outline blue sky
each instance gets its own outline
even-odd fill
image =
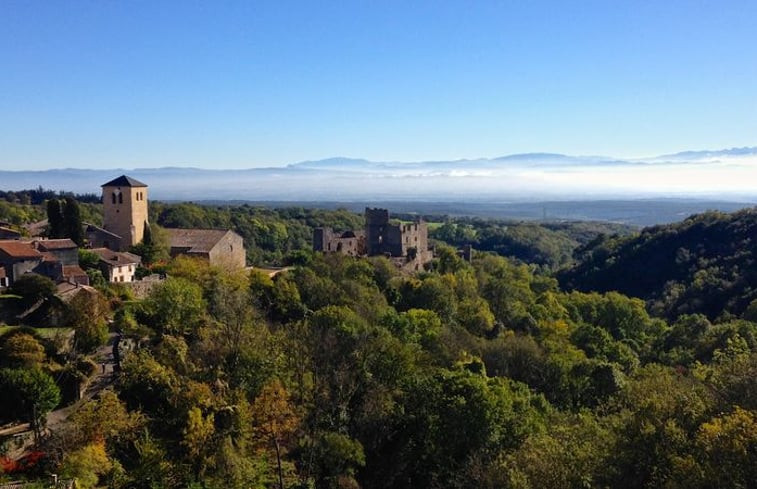
[[[684,150],[757,145],[757,3],[753,1],[444,1],[256,2],[80,1],[52,2],[3,0],[0,4],[0,169],[91,168],[178,166],[237,168],[279,165],[304,160],[338,156],[401,161],[489,157],[522,152],[553,152],[637,157]]]

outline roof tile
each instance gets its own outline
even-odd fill
[[[133,178],[123,175],[100,186],[102,187],[147,187],[147,185]]]
[[[36,250],[35,250],[30,242],[19,241],[15,240],[5,240],[0,242],[0,251],[2,251],[9,256],[13,258],[42,258],[42,255]]]

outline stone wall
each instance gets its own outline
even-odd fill
[[[209,261],[211,265],[225,268],[236,269],[240,269],[246,267],[246,254],[242,237],[234,232],[228,231],[223,237],[209,252]]]
[[[131,291],[136,299],[144,299],[149,295],[153,288],[157,286],[162,283],[162,279],[148,279],[146,278],[139,281],[125,282],[119,284]]]

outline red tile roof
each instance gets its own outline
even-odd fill
[[[41,255],[42,257],[44,262],[55,262],[59,261],[58,259],[53,253],[49,252],[42,252]]]
[[[8,240],[4,241],[0,241],[0,250],[12,258],[20,258],[18,259],[27,258],[31,259],[38,258],[42,258],[42,255],[36,250],[32,246],[31,242],[26,242],[14,240]]]
[[[35,241],[39,250],[48,251],[64,249],[79,248],[71,239],[65,238],[67,239],[51,239]]]
[[[63,267],[63,275],[65,278],[81,276],[87,276],[86,272],[81,268],[77,265],[67,265]]]

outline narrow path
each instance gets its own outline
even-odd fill
[[[117,334],[111,333],[106,344],[98,348],[92,357],[97,364],[97,368],[96,372],[90,380],[80,400],[66,407],[50,412],[47,417],[47,429],[53,431],[66,421],[69,416],[78,409],[81,404],[94,397],[100,392],[113,383],[114,360],[112,352],[112,346]]]

